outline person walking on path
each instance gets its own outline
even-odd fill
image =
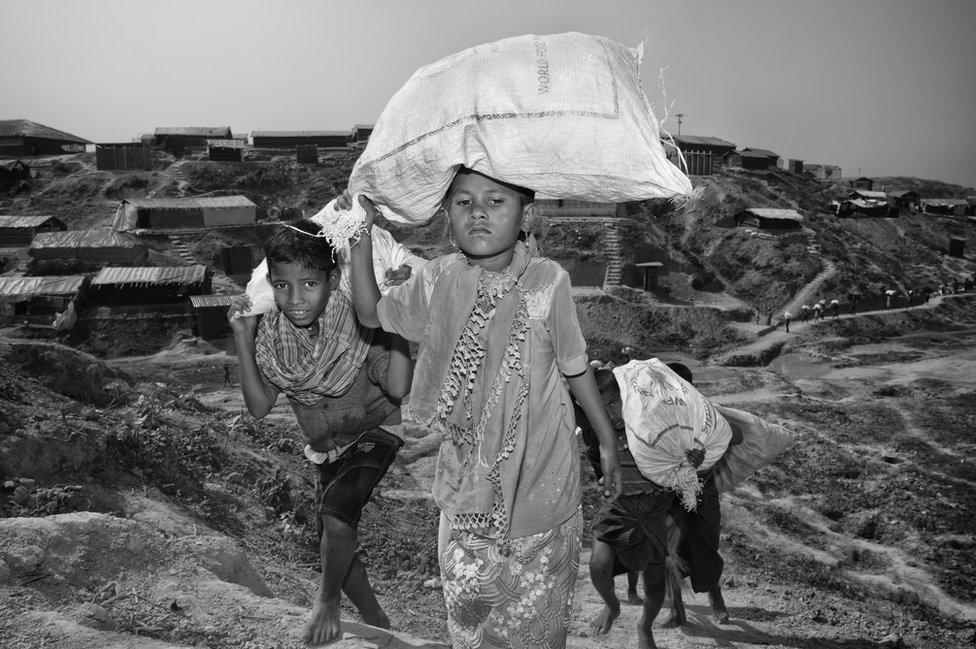
[[[789,328],[792,317],[793,317],[790,311],[786,310],[784,313],[784,319],[785,329],[786,333],[789,333]]]
[[[840,305],[839,300],[833,298],[830,303],[833,313],[833,317],[835,318],[839,315]]]

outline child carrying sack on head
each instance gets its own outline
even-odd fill
[[[362,509],[403,443],[389,428],[400,422],[399,400],[409,391],[413,367],[405,340],[360,326],[348,293],[339,289],[340,279],[331,244],[319,234],[318,224],[300,220],[294,227],[280,227],[265,244],[269,282],[275,301],[270,311],[260,317],[244,315],[250,305],[245,295],[228,311],[239,355],[241,385],[248,410],[259,419],[268,414],[281,392],[285,394],[308,441],[304,454],[313,462],[317,474],[316,505],[322,522],[321,551],[322,575],[320,589],[302,638],[316,644],[333,641],[340,635],[339,614],[340,590],[345,591],[368,624],[389,628],[389,620],[376,600],[357,550],[357,527]]]
[[[360,199],[368,217],[351,250],[353,296],[361,323],[398,334],[420,345],[408,412],[413,419],[443,436],[432,491],[442,514],[438,555],[453,647],[564,647],[578,565],[582,531],[580,473],[570,388],[587,414],[601,443],[606,497],[620,492],[619,464],[613,433],[596,389],[572,299],[568,274],[553,261],[538,256],[523,234],[535,215],[534,193],[461,168],[441,204],[458,252],[437,258],[402,285],[381,297],[372,272],[369,230],[377,211],[370,201]]]

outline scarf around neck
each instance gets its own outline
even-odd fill
[[[313,405],[325,397],[342,396],[350,387],[367,358],[374,331],[359,325],[350,297],[343,291],[337,290],[332,292],[327,305],[318,320],[318,336],[311,336],[308,328],[298,328],[276,307],[263,316],[258,326],[255,354],[257,363],[267,381],[291,398],[305,405]]]
[[[527,424],[524,410],[529,390],[526,343],[529,324],[522,282],[534,250],[519,242],[509,268],[495,274],[469,263],[460,255],[436,280],[430,300],[432,316],[417,367],[409,408],[412,417],[444,436],[433,488],[434,501],[451,517],[455,529],[472,529],[490,536],[507,536]]]

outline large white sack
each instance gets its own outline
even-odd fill
[[[634,360],[613,370],[621,392],[624,419],[629,448],[642,475],[658,485],[677,491],[685,508],[690,511],[695,509],[697,496],[703,488],[697,473],[714,465],[727,449],[732,434],[728,423],[717,412],[714,406],[696,389],[656,358],[646,360]],[[701,466],[693,467],[685,453],[695,448],[704,449],[705,457]]]
[[[742,433],[742,442],[730,446],[720,461],[715,464],[713,474],[717,490],[721,493],[729,491],[767,465],[796,442],[797,438],[796,434],[782,426],[774,424],[748,412],[715,404],[716,411]]]
[[[383,295],[393,287],[386,284],[386,272],[390,269],[396,269],[405,264],[412,266],[414,275],[427,261],[413,254],[404,246],[398,243],[388,231],[374,225],[371,231],[373,247],[373,265],[376,281]],[[266,258],[253,271],[245,291],[251,302],[251,309],[237,316],[252,316],[265,313],[272,309],[274,302],[272,290],[267,278],[268,269]],[[326,229],[337,217],[348,213],[335,211],[335,199],[309,219]],[[339,266],[341,271],[340,290],[350,291],[350,273],[348,265],[348,244],[343,248],[338,248]],[[362,211],[357,202],[356,207]]]
[[[385,106],[350,177],[349,190],[372,198],[391,221],[419,223],[430,219],[438,208],[459,165],[554,197],[602,202],[619,202],[691,194],[690,180],[666,158],[659,136],[659,126],[640,84],[639,68],[644,47],[629,48],[605,38],[573,32],[553,35],[525,35],[467,49],[418,70]]]

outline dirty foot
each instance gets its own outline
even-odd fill
[[[614,610],[609,606],[604,606],[603,610],[591,621],[590,628],[593,635],[603,635],[609,632],[612,628],[614,621],[619,615],[619,605]]]
[[[374,612],[366,613],[361,610],[360,613],[365,624],[384,629],[390,629],[391,627],[390,621],[387,615],[381,610]]]
[[[636,591],[628,591],[627,595],[628,603],[632,605],[643,605],[644,601],[637,593]]]
[[[672,611],[671,615],[661,624],[662,628],[674,628],[682,626],[688,621],[683,611]]]
[[[729,614],[720,589],[721,588],[717,587],[709,592],[709,600],[715,620],[720,624],[729,624]]]
[[[311,618],[307,624],[302,635],[302,639],[306,644],[317,645],[329,643],[340,637],[339,604],[338,600],[332,601],[325,601],[317,600],[312,609]]]

